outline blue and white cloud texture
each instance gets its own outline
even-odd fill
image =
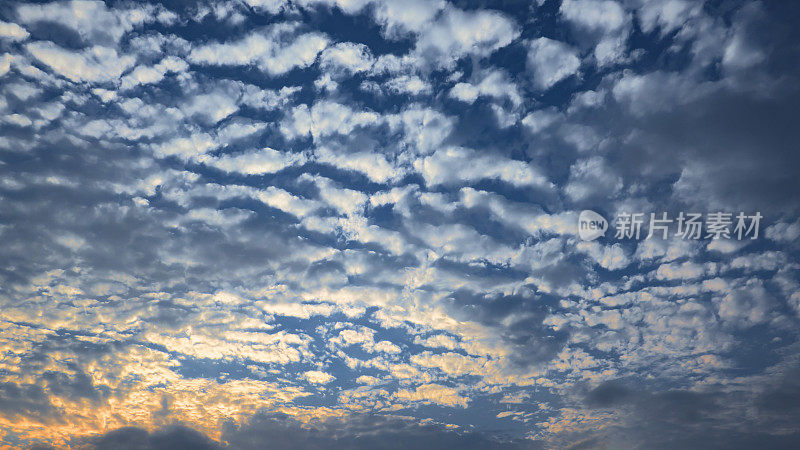
[[[800,444],[799,246],[798,7],[788,2],[645,0],[434,1],[422,0],[265,0],[147,3],[82,1],[6,2],[0,8],[0,438],[8,449],[38,445],[79,448],[342,448],[709,448],[793,447]],[[580,241],[576,216],[586,208],[613,217],[622,212],[760,212],[764,217],[758,240],[658,239]]]

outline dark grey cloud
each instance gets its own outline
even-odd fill
[[[623,424],[611,426],[589,438],[595,448],[685,448],[689,449],[712,448],[732,448],[741,449],[752,448],[760,442],[770,448],[795,448],[800,442],[800,433],[795,424],[799,417],[797,407],[797,387],[792,375],[797,371],[790,371],[785,375],[779,375],[774,387],[750,386],[740,390],[728,391],[713,390],[702,392],[683,390],[666,390],[658,391],[643,387],[636,387],[632,380],[609,380],[588,391],[584,397],[585,404],[591,408],[613,410],[623,418]],[[762,411],[754,417],[752,413],[753,409]]]
[[[512,350],[512,362],[524,368],[548,362],[564,347],[570,336],[569,329],[556,331],[542,323],[548,313],[557,308],[558,300],[550,295],[538,294],[528,288],[524,288],[514,295],[488,295],[465,291],[459,291],[452,293],[447,304],[456,317],[477,321],[497,331],[499,336]]]
[[[450,430],[438,425],[421,425],[397,418],[377,416],[351,416],[344,423],[334,422],[320,428],[304,427],[292,418],[277,414],[260,414],[253,417],[247,424],[237,427],[233,426],[226,429],[223,438],[230,447],[244,450],[260,448],[267,442],[277,449],[325,449],[329,448],[352,449],[372,448],[377,449],[401,449],[410,448],[429,449],[452,448],[479,449],[529,449],[540,448],[536,442],[515,441],[507,442],[493,440],[477,432]]]
[[[82,439],[76,439],[75,443],[91,449],[102,450],[118,449],[123,450],[163,450],[172,449],[201,450],[214,450],[222,448],[217,442],[191,428],[179,425],[176,425],[156,430],[151,432],[140,428],[128,427],[111,431],[100,436]]]
[[[22,418],[35,419],[47,423],[57,419],[58,411],[56,407],[52,405],[49,398],[44,390],[40,385],[30,384],[21,384],[9,382],[0,383],[0,410],[4,415],[13,419]]]
[[[134,427],[119,428],[99,436],[74,439],[72,443],[83,448],[101,450],[122,449],[151,450],[170,449],[205,450],[220,449],[244,450],[268,448],[277,450],[310,449],[406,449],[410,448],[429,449],[453,448],[510,450],[535,449],[542,448],[541,443],[534,441],[500,441],[489,438],[477,432],[449,430],[439,425],[422,425],[389,416],[351,416],[345,422],[333,420],[327,423],[304,424],[286,415],[274,413],[258,413],[243,424],[230,423],[225,426],[220,442],[211,439],[199,432],[183,425],[174,425],[150,431]]]

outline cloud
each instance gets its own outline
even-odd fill
[[[156,65],[152,66],[138,66],[122,78],[121,85],[122,90],[130,89],[138,85],[152,84],[157,83],[163,79],[167,74],[185,72],[188,68],[186,62],[179,58],[173,57],[166,57]]]
[[[333,376],[327,373],[319,371],[308,371],[303,374],[304,378],[311,383],[316,384],[327,384],[335,378]]]
[[[395,93],[402,94],[418,95],[431,93],[431,87],[423,80],[417,76],[408,76],[404,75],[402,76],[396,77],[386,82],[386,87],[391,91]]]
[[[443,405],[452,406],[457,406],[466,407],[470,399],[459,395],[457,389],[435,384],[425,384],[419,386],[413,390],[407,389],[398,390],[394,396],[400,400],[411,402],[421,402],[426,403],[430,402]]]
[[[624,9],[618,2],[611,0],[598,1],[578,0],[565,0],[561,5],[559,10],[565,19],[581,27],[593,30],[600,30],[604,32],[609,32],[617,30],[623,27],[626,23],[627,18]]]
[[[112,48],[96,46],[77,52],[69,51],[50,42],[33,42],[26,45],[27,51],[38,60],[52,69],[55,73],[63,76],[74,82],[116,82],[122,73],[134,65],[135,57],[128,55],[120,55]]]
[[[372,0],[300,0],[298,3],[304,6],[323,5],[331,8],[336,7],[348,14],[354,14],[360,12],[365,7],[370,4]]]
[[[216,148],[217,144],[211,135],[204,133],[198,133],[185,137],[181,137],[159,144],[153,146],[154,155],[163,158],[171,156],[176,156],[185,160],[191,160],[200,156],[212,149]]]
[[[629,265],[631,261],[624,251],[622,247],[617,243],[610,246],[602,246],[596,242],[582,242],[576,246],[580,250],[585,250],[602,268],[609,270],[616,270],[621,269]]]
[[[780,222],[771,226],[766,229],[766,237],[778,242],[795,242],[799,236],[800,238],[800,222],[790,223]]]
[[[520,122],[524,125],[533,133],[538,133],[549,127],[558,121],[559,117],[560,117],[558,113],[551,110],[538,110],[530,113],[523,118]]]
[[[156,15],[165,10],[149,5],[145,5],[139,8],[125,9],[109,9],[104,2],[91,0],[73,0],[39,4],[22,4],[16,10],[19,21],[25,24],[34,24],[51,22],[59,24],[68,28],[79,34],[87,42],[111,45],[119,42],[123,35],[130,31],[135,27],[159,18],[168,19],[169,15]]]
[[[601,67],[620,62],[624,59],[626,51],[626,43],[631,27],[630,16],[619,2],[608,0],[598,1],[576,0],[567,0],[562,3],[559,10],[564,18],[570,23],[577,32],[579,40],[594,48],[594,55],[597,66]]]
[[[188,101],[181,106],[182,111],[188,116],[198,116],[211,124],[215,124],[235,113],[239,109],[236,94],[228,90],[221,89],[206,93],[195,95]]]
[[[528,66],[533,75],[535,85],[540,89],[548,89],[560,81],[572,75],[577,73],[581,63],[576,51],[564,43],[547,38],[542,37],[529,42],[528,59],[527,57]]]
[[[410,0],[401,4],[396,2],[384,0],[377,3],[374,11],[374,15],[377,22],[382,24],[385,35],[389,38],[402,37],[408,33],[419,33],[423,31],[426,25],[428,25],[445,6],[447,2],[440,0]]]
[[[460,430],[438,423],[420,423],[395,416],[371,414],[351,415],[339,421],[332,420],[317,427],[305,426],[295,418],[281,414],[269,414],[265,412],[255,416],[246,424],[239,426],[228,425],[222,438],[233,448],[246,449],[257,448],[262,442],[272,442],[277,448],[306,448],[310,449],[339,448],[346,449],[369,448],[382,449],[395,447],[427,449],[448,448],[480,449],[485,448],[510,449],[531,448],[531,443],[522,440],[512,441],[499,441],[491,439],[479,433]]]
[[[515,106],[519,106],[522,100],[516,85],[508,79],[507,75],[501,71],[490,71],[487,73],[483,74],[483,78],[476,84],[462,82],[458,83],[450,90],[449,95],[451,97],[467,103],[473,103],[480,96],[488,96],[494,99],[508,99]]]
[[[96,437],[82,439],[92,448],[97,450],[146,448],[155,450],[160,449],[167,449],[176,447],[208,450],[222,448],[217,442],[191,428],[179,425],[173,426],[151,432],[140,428],[128,427],[117,429]]]
[[[265,11],[271,14],[275,14],[286,8],[288,4],[287,0],[245,0],[245,3],[258,11]]]
[[[6,53],[1,56],[0,58],[0,76],[2,76],[8,73],[11,67],[12,57],[10,54]]]
[[[722,61],[723,66],[727,71],[735,73],[737,71],[750,68],[758,64],[763,62],[766,58],[765,50],[761,47],[753,37],[754,31],[759,25],[763,26],[761,10],[757,4],[753,4],[737,12],[737,21],[731,31],[731,36],[723,52]]]
[[[603,158],[597,157],[590,158],[576,161],[570,169],[570,175],[568,183],[564,188],[565,194],[575,201],[585,201],[591,199],[608,199],[617,196],[624,186],[623,180],[612,170]]]
[[[320,101],[309,107],[304,104],[297,106],[290,112],[282,123],[280,128],[282,133],[289,139],[311,135],[315,140],[324,137],[336,134],[346,135],[358,128],[378,124],[381,118],[378,114],[370,111],[356,111],[345,105],[328,101]]]
[[[304,33],[298,33],[298,24],[292,23],[282,23],[270,26],[260,31],[252,33],[238,40],[222,43],[210,43],[193,48],[188,57],[190,62],[203,65],[242,66],[254,65],[263,71],[275,76],[282,75],[295,68],[304,68],[314,63],[319,53],[327,46],[329,41],[323,34],[314,32]]]
[[[36,419],[49,422],[51,418],[57,416],[58,412],[55,406],[51,404],[47,395],[40,385],[28,384],[20,384],[9,382],[4,382],[0,384],[0,409],[4,414],[12,419],[23,418]]]
[[[21,41],[27,39],[30,35],[24,28],[14,23],[0,21],[0,38],[9,40],[13,42]]]
[[[678,73],[655,72],[643,75],[638,75],[628,71],[615,85],[612,90],[615,99],[624,104],[635,114],[640,115],[667,110],[683,104],[689,103],[710,90],[712,86],[694,82],[692,79]]]
[[[795,433],[770,434],[764,431],[765,422],[757,424],[745,419],[741,423],[725,421],[724,410],[743,419],[743,411],[769,404],[766,398],[775,399],[774,394],[780,392],[786,398],[794,398],[796,387],[783,376],[779,376],[768,383],[774,386],[751,393],[744,390],[729,392],[711,389],[698,392],[682,390],[657,390],[646,387],[639,387],[631,380],[614,379],[602,383],[585,394],[584,401],[592,408],[617,410],[617,417],[623,417],[625,424],[587,433],[581,436],[581,440],[596,445],[612,445],[623,448],[633,448],[643,444],[657,449],[679,447],[698,449],[720,444],[734,448],[751,448],[765,444],[778,447],[792,447],[800,437]],[[705,422],[703,427],[695,426],[699,417]],[[781,420],[768,422],[776,426]]]
[[[283,153],[270,148],[266,148],[258,151],[249,151],[244,153],[232,155],[223,155],[219,157],[212,157],[205,155],[196,159],[197,161],[227,172],[238,173],[248,175],[257,175],[274,173],[295,165],[302,165],[307,159],[304,154]]]
[[[660,279],[674,280],[677,279],[693,279],[701,277],[707,274],[714,274],[716,266],[712,263],[708,263],[704,265],[689,261],[681,263],[675,263],[663,264],[659,266],[656,272],[656,277]]]
[[[315,151],[316,160],[321,163],[329,164],[343,170],[359,172],[374,182],[379,183],[385,183],[402,175],[402,170],[394,166],[382,155],[377,153],[361,152],[356,152],[344,154],[336,152],[326,147],[319,147]]]
[[[442,2],[308,1],[157,6],[74,2],[12,5],[2,40],[0,106],[0,259],[15,263],[0,273],[0,440],[16,446],[257,448],[267,442],[278,448],[620,448],[791,447],[795,440],[798,305],[796,140],[796,5],[780,2],[715,8],[683,2],[575,1],[482,7]],[[747,242],[669,239],[581,242],[576,234],[577,212],[585,207],[603,212],[762,211],[761,236]]]
[[[500,157],[480,156],[474,151],[466,148],[452,147],[436,151],[433,155],[418,159],[414,163],[414,167],[425,179],[431,185],[447,184],[461,185],[484,179],[496,179],[518,187],[523,186],[533,186],[546,187],[550,184],[542,174],[534,167],[522,161],[508,159]]]
[[[415,51],[431,65],[448,67],[452,65],[454,61],[468,54],[480,57],[488,56],[498,49],[508,45],[519,36],[520,32],[517,26],[510,18],[499,12],[487,10],[465,11],[450,7],[445,9],[443,13],[432,23],[423,29],[417,39]]]
[[[768,320],[769,314],[774,304],[774,299],[767,292],[760,282],[748,283],[747,287],[730,292],[720,299],[715,299],[720,317],[725,321],[737,326],[747,327],[762,323]]]
[[[657,26],[661,35],[664,36],[681,27],[691,19],[701,14],[701,8],[699,4],[684,0],[670,0],[663,2],[640,2],[638,10],[638,17],[641,22],[642,29],[648,33],[653,32]]]
[[[374,63],[374,59],[369,49],[366,45],[347,42],[342,42],[328,47],[320,54],[320,66],[328,70],[332,70],[335,73],[340,72],[345,75],[362,72],[369,70]]]

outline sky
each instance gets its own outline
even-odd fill
[[[0,4],[0,444],[3,448],[146,449],[438,448],[521,449],[798,448],[800,444],[800,126],[800,6],[793,2],[648,0],[394,0],[64,1],[27,3],[10,0]],[[690,215],[700,225],[697,235],[685,234]],[[623,227],[641,221],[640,237]]]

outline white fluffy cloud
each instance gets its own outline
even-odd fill
[[[483,179],[496,179],[518,187],[525,186],[549,186],[549,182],[536,168],[522,161],[508,159],[497,155],[484,155],[469,149],[457,147],[450,147],[435,152],[433,155],[419,159],[414,162],[414,167],[425,179],[431,185],[448,184],[457,185],[474,182]]]
[[[51,68],[56,73],[76,82],[114,82],[118,80],[121,74],[133,65],[135,61],[135,57],[128,55],[119,55],[115,49],[106,47],[96,46],[75,52],[62,48],[50,42],[39,41],[27,44],[26,48],[35,58]]]
[[[603,246],[596,242],[582,242],[577,245],[577,249],[586,253],[599,265],[605,269],[610,270],[616,270],[621,269],[629,265],[632,262],[619,243],[608,246]]]
[[[550,109],[537,110],[530,113],[523,118],[521,122],[533,133],[540,133],[558,121],[561,115],[552,108]]]
[[[374,63],[374,59],[369,49],[366,45],[347,42],[342,42],[331,46],[325,49],[320,56],[320,63],[323,68],[334,73],[350,74],[362,72],[369,70]]]
[[[514,106],[518,106],[522,103],[522,98],[515,83],[510,80],[507,74],[502,71],[496,70],[491,70],[482,74],[476,84],[464,82],[457,83],[449,92],[449,97],[468,103],[472,103],[480,96],[487,96],[497,100],[508,99]]]
[[[308,66],[314,63],[318,54],[329,44],[326,36],[317,32],[297,33],[298,24],[282,23],[267,28],[261,31],[252,33],[238,40],[225,43],[211,43],[195,47],[189,55],[188,59],[193,63],[211,65],[255,65],[264,71],[272,75],[281,75],[295,68]]]
[[[26,39],[30,34],[22,27],[14,23],[11,23],[0,21],[0,39],[6,39],[12,41],[21,41]]]
[[[416,52],[434,66],[442,66],[449,67],[458,59],[468,54],[479,56],[486,56],[498,49],[509,45],[520,33],[518,26],[508,17],[501,13],[487,10],[465,11],[454,8],[447,8],[438,19],[423,29],[418,38]]]
[[[418,33],[433,20],[437,13],[445,7],[446,3],[444,0],[405,0],[401,2],[390,0],[384,0],[377,3],[375,10],[375,19],[383,25],[385,34],[389,37],[401,36],[407,33]]]
[[[167,74],[172,73],[185,72],[188,68],[188,64],[181,59],[173,56],[168,56],[158,63],[152,66],[138,66],[122,78],[121,83],[121,90],[129,89],[139,85],[152,84],[161,81]]]
[[[55,22],[72,30],[88,41],[110,45],[119,41],[124,34],[138,25],[161,18],[169,21],[169,14],[162,14],[165,10],[148,5],[130,9],[108,9],[104,2],[97,0],[72,0],[42,4],[23,4],[17,8],[17,16],[22,23],[29,24],[40,22]]]
[[[582,33],[594,47],[595,63],[601,67],[622,61],[625,55],[626,48],[625,44],[631,28],[630,14],[626,12],[621,4],[615,1],[609,0],[596,1],[592,0],[566,0],[561,4],[560,11],[563,17]]]
[[[563,191],[572,199],[578,201],[599,197],[605,199],[610,199],[615,197],[619,193],[623,186],[623,180],[608,166],[603,158],[599,157],[591,157],[574,163],[570,170],[570,178]]]
[[[319,371],[306,371],[302,376],[309,382],[315,384],[326,384],[334,380],[335,377],[325,372]]]
[[[427,94],[431,92],[431,86],[419,77],[415,75],[410,76],[406,75],[402,75],[389,80],[386,83],[386,87],[392,92],[400,94],[409,94],[414,95]]]
[[[315,155],[318,162],[328,164],[343,170],[351,170],[361,173],[374,182],[383,183],[402,175],[403,171],[389,163],[383,155],[377,153],[363,152],[344,153],[332,151],[331,149],[324,147],[320,147],[315,150]]]
[[[457,406],[466,407],[470,399],[459,394],[457,389],[435,384],[424,384],[413,390],[407,389],[400,389],[395,393],[395,397],[400,400],[410,402],[415,402],[432,403],[449,406]]]
[[[303,164],[307,159],[305,155],[301,153],[290,153],[282,152],[269,148],[256,151],[250,151],[239,154],[214,157],[203,155],[197,158],[198,161],[227,172],[233,172],[248,175],[258,175],[278,172],[286,167]]]
[[[599,30],[606,33],[615,31],[621,28],[626,24],[627,20],[626,14],[623,8],[618,2],[610,0],[564,0],[560,7],[560,11],[565,19],[587,29],[594,30]]]
[[[289,140],[296,137],[312,135],[315,139],[334,134],[348,134],[358,127],[373,125],[379,123],[381,118],[378,114],[368,111],[355,111],[347,106],[337,103],[326,101],[316,103],[310,108],[306,105],[300,105],[294,108],[281,124],[280,130]]]
[[[237,102],[239,93],[232,89],[219,89],[208,93],[198,94],[191,97],[185,104],[181,105],[181,110],[188,116],[196,116],[203,119],[210,124],[214,124],[224,119],[237,111],[239,107]]]
[[[652,32],[658,26],[660,33],[663,36],[671,32],[685,24],[688,20],[701,14],[703,6],[699,3],[687,0],[665,0],[656,2],[640,1],[638,12],[638,18],[644,31],[648,33]]]
[[[543,37],[531,41],[529,45],[528,58],[528,65],[534,77],[534,83],[541,89],[548,89],[558,82],[576,73],[580,66],[580,59],[576,50],[564,43]]]

